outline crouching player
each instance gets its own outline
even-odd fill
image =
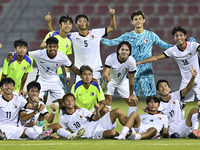
[[[1,140],[10,139],[16,139],[25,138],[41,140],[45,139],[49,139],[51,135],[53,130],[52,129],[48,129],[42,133],[40,134],[39,134],[31,127],[18,127],[17,124],[19,112],[23,107],[30,109],[37,110],[38,108],[38,106],[34,104],[28,103],[22,96],[14,95],[12,94],[14,87],[15,83],[13,79],[9,78],[5,78],[1,81],[0,85],[2,92],[3,90],[3,95],[0,96],[0,138]]]
[[[115,139],[123,140],[126,139],[127,134],[131,128],[132,132],[130,136],[129,135],[127,139],[132,140],[151,139],[159,139],[161,135],[160,133],[163,128],[164,134],[161,136],[166,137],[168,137],[168,120],[167,116],[162,114],[157,111],[160,104],[160,99],[154,96],[151,96],[146,99],[146,102],[149,112],[148,114],[143,114],[139,116],[136,112],[133,112],[129,117],[119,136],[115,137]]]

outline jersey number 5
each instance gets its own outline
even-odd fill
[[[88,45],[87,40],[84,40],[84,46],[87,47],[88,47]]]

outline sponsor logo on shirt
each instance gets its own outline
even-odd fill
[[[68,48],[68,44],[66,44],[65,47]]]
[[[144,43],[148,43],[149,41],[150,40],[146,39],[145,38]]]
[[[90,95],[93,96],[94,96],[94,92],[91,92]]]
[[[25,65],[22,69],[22,70],[26,70],[26,69]]]
[[[46,62],[40,61],[40,63],[44,63]]]

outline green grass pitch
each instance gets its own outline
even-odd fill
[[[121,140],[123,141],[115,140],[99,140],[83,139],[79,139],[72,141],[71,141],[64,139],[53,139],[45,141],[23,140],[14,140],[0,141],[0,150],[37,150],[41,149],[42,150],[47,150],[45,149],[51,150],[55,149],[58,150],[63,149],[70,150],[74,149],[75,150],[91,150],[104,150],[102,149],[109,150],[127,150],[131,149],[136,150],[166,150],[164,149],[176,150],[180,149],[181,150],[187,149],[190,150],[197,149],[200,147],[200,143],[199,139],[189,139],[185,138],[179,139],[162,139],[158,140],[141,140],[137,141]],[[112,109],[120,107],[127,115],[128,111],[128,107],[124,100],[117,100],[112,102],[114,103],[113,104]],[[189,110],[194,107],[197,107],[195,102],[191,102],[193,103],[187,103],[186,110],[186,114],[188,114]],[[117,120],[117,126],[116,131],[120,132],[122,127]],[[58,112],[55,117],[54,123],[58,123]],[[138,113],[141,114],[143,113],[141,109],[138,106]]]

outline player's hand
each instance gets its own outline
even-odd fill
[[[141,102],[139,103],[142,104],[137,106],[140,107],[144,112],[148,113],[148,107],[144,104]]]
[[[2,48],[2,44],[0,42],[0,48]]]
[[[115,9],[110,9],[109,5],[108,8],[108,9],[111,16],[115,15]]]
[[[98,83],[97,79],[96,78],[92,78],[92,82],[94,82]]]
[[[163,128],[163,134],[169,134],[169,130],[170,124],[167,128]]]
[[[135,94],[131,94],[129,97],[129,102],[133,101],[137,106],[138,100],[138,99],[136,95]]]
[[[52,111],[56,111],[56,108],[55,103],[51,103],[50,106],[52,110]]]
[[[52,20],[50,12],[47,13],[49,14],[45,16],[45,21],[46,19],[47,23],[50,23]]]
[[[19,96],[22,95],[24,97],[28,94],[22,89],[19,91]]]
[[[106,83],[107,82],[111,81],[112,77],[111,75],[107,75],[105,79]]]
[[[191,72],[193,77],[195,78],[197,75],[197,71],[193,68],[193,64],[191,67],[192,68],[189,68]]]
[[[15,53],[11,52],[7,55],[7,58],[6,58],[8,62],[10,62],[11,63],[14,59],[14,54]]]
[[[40,105],[38,110],[39,112],[42,111],[45,107],[45,105],[41,104]]]
[[[140,63],[141,62],[136,62],[136,66],[138,66]]]
[[[98,103],[94,102],[94,107],[97,112],[100,106]]]
[[[69,86],[70,84],[70,78],[68,76],[66,79],[66,86]]]

